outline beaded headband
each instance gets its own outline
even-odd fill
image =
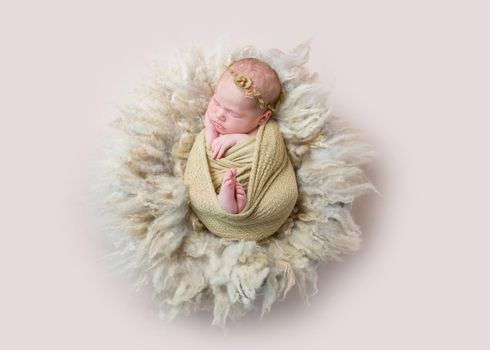
[[[273,104],[268,104],[266,105],[260,92],[256,87],[252,80],[248,77],[244,75],[239,74],[230,67],[235,63],[233,62],[226,66],[228,70],[233,77],[235,84],[239,87],[245,91],[245,95],[250,98],[254,98],[257,99],[260,109],[264,109],[265,107],[273,112],[276,111],[279,104],[283,97],[282,87],[279,97]]]

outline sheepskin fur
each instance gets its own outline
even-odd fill
[[[228,317],[235,320],[255,307],[255,300],[261,298],[261,317],[270,310],[274,302],[283,300],[290,289],[297,284],[304,299],[316,293],[317,269],[321,262],[340,259],[342,254],[355,252],[360,246],[360,230],[351,217],[351,204],[358,196],[376,190],[360,168],[362,164],[371,161],[374,154],[372,147],[360,140],[359,133],[332,115],[328,93],[306,66],[310,45],[305,42],[289,53],[273,50],[260,51],[251,46],[231,47],[219,42],[215,47],[180,49],[172,56],[153,64],[149,75],[130,101],[120,108],[120,115],[113,124],[118,131],[108,143],[104,167],[96,189],[116,250],[109,256],[123,270],[135,276],[137,289],[151,283],[162,319],[169,321],[177,315],[199,310],[213,310],[213,325],[224,327]],[[277,72],[282,82],[286,97],[274,117],[278,122],[296,172],[300,196],[292,214],[276,234],[262,242],[225,240],[212,234],[203,226],[189,208],[188,194],[182,180],[188,154],[195,136],[203,127],[200,117],[204,113],[214,85],[228,63],[244,57],[256,57],[269,63]]]

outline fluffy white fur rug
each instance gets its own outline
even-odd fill
[[[174,55],[154,64],[149,75],[130,101],[120,109],[120,117],[115,120],[116,134],[108,143],[108,150],[104,156],[104,166],[96,188],[116,249],[111,256],[121,269],[135,276],[137,289],[151,283],[163,319],[170,320],[180,313],[187,314],[196,310],[212,310],[214,316],[213,325],[224,326],[228,317],[235,319],[254,308],[257,300],[261,299],[262,316],[296,284],[305,299],[316,293],[317,268],[321,262],[340,259],[341,254],[356,252],[360,243],[360,230],[351,217],[351,203],[360,195],[376,190],[360,168],[361,164],[371,161],[374,155],[373,149],[360,140],[359,133],[332,115],[328,93],[306,66],[310,44],[301,44],[289,54],[274,50],[260,51],[253,47],[229,47],[220,42],[215,47],[180,49]],[[189,209],[188,195],[183,180],[186,159],[195,135],[203,126],[199,117],[204,112],[214,84],[229,62],[244,57],[257,57],[267,62],[277,71],[287,97],[274,117],[278,121],[295,169],[299,188],[299,198],[293,213],[277,234],[262,242],[225,240],[208,232]]]

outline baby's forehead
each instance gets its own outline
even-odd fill
[[[230,65],[228,69],[224,71],[217,84],[224,83],[227,87],[230,84],[234,84],[234,77],[242,75],[252,80],[254,87],[263,99],[268,103],[276,101],[280,94],[281,90],[281,84],[278,75],[270,65],[256,58],[246,58],[237,61]]]
[[[224,78],[220,80],[218,84],[215,93],[215,97],[221,100],[219,102],[231,105],[238,108],[245,109],[255,109],[257,106],[256,100],[250,97],[246,97],[245,93],[234,83],[233,79]]]
[[[254,83],[257,88],[265,88],[270,85],[278,83],[277,77],[272,69],[261,66],[255,65],[253,66],[236,63],[230,67],[236,72],[236,74],[245,76],[251,79]],[[225,81],[233,81],[234,77],[229,70],[225,70],[221,76],[218,82]]]

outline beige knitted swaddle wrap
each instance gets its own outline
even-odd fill
[[[185,183],[188,188],[191,208],[208,230],[219,236],[230,239],[261,240],[270,236],[285,222],[292,210],[298,197],[298,191],[295,173],[287,152],[285,144],[276,121],[270,119],[267,123],[261,125],[255,137],[238,143],[226,151],[221,159],[213,159],[209,149],[207,149],[203,129],[196,137],[188,158],[184,176]],[[237,181],[242,184],[246,192],[247,202],[245,207],[239,214],[232,214],[223,209],[218,202],[217,196],[224,174],[232,167],[237,169]]]

